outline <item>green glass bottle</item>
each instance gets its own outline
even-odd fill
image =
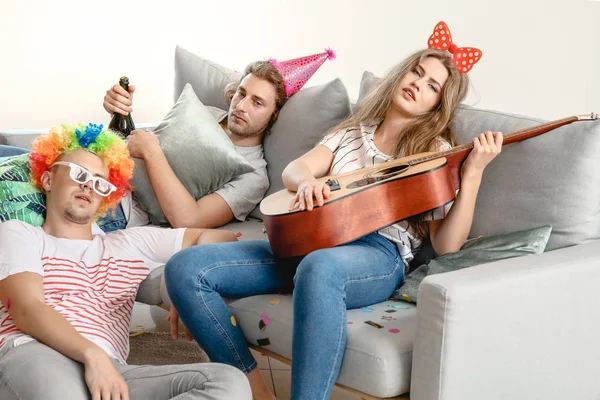
[[[127,116],[115,112],[109,124],[108,128],[114,131],[120,132],[126,138],[135,128],[133,120],[130,112]],[[129,80],[127,76],[122,76],[119,81],[119,85],[126,91],[128,92]]]

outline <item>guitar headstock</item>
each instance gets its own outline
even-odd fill
[[[596,120],[600,119],[600,114],[596,113],[589,113],[591,114],[578,115],[577,117],[579,121],[588,120]]]

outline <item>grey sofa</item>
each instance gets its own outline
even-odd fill
[[[578,122],[523,142],[508,145],[486,170],[477,203],[471,236],[496,234],[550,224],[554,229],[544,254],[500,261],[426,278],[420,286],[417,305],[389,301],[361,309],[348,311],[348,343],[338,384],[360,392],[364,398],[391,398],[410,392],[410,398],[417,400],[600,399],[600,343],[598,339],[600,300],[600,172],[600,122]],[[291,295],[263,295],[229,301],[229,306],[237,318],[249,343],[257,348],[259,339],[269,338],[269,344],[262,348],[263,352],[291,360],[292,300]],[[541,123],[536,119],[471,108],[462,108],[453,124],[460,144],[481,132],[490,129],[508,132]],[[138,302],[169,305],[160,269],[153,272],[143,284],[138,294]],[[242,233],[241,240],[267,240],[261,221],[253,218],[248,221],[231,223],[223,228]],[[41,132],[0,132],[0,143],[27,147],[32,137]],[[266,313],[272,322],[264,331],[258,328],[262,313]],[[380,330],[364,323],[367,319],[385,326]]]

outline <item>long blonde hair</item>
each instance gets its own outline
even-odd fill
[[[459,105],[467,95],[469,83],[469,77],[465,74],[461,74],[453,61],[449,52],[435,49],[424,49],[414,53],[393,68],[369,94],[357,104],[351,116],[334,128],[330,132],[357,126],[362,124],[369,125],[379,124],[385,117],[392,103],[396,89],[402,79],[428,57],[437,58],[448,70],[449,75],[443,87],[439,104],[431,110],[421,115],[417,116],[398,133],[398,138],[395,148],[395,156],[402,157],[429,151],[435,151],[437,138],[441,137],[452,145],[456,144],[450,126],[451,122]],[[422,214],[414,217],[409,218],[409,222],[419,236],[424,237],[428,236],[428,230]]]
[[[361,124],[372,125],[380,123],[385,117],[392,103],[394,94],[398,85],[405,75],[414,70],[418,64],[428,57],[432,57],[441,61],[448,71],[449,75],[447,80],[442,89],[441,101],[435,108],[430,111],[418,116],[399,133],[395,155],[401,157],[423,152],[430,151],[435,148],[437,137],[442,137],[454,146],[454,136],[450,128],[450,124],[459,105],[467,94],[469,81],[467,74],[461,74],[451,58],[450,52],[434,49],[425,49],[414,53],[393,68],[366,97],[357,104],[351,116],[330,131],[335,131],[351,127],[355,127]]]

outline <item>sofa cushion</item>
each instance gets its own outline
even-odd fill
[[[391,397],[407,392],[409,387],[412,357],[412,350],[416,321],[415,305],[390,301],[367,307],[373,312],[367,312],[357,309],[348,311],[348,340],[341,372],[338,383],[378,397]],[[261,295],[246,298],[225,300],[238,321],[249,343],[258,345],[260,339],[268,338],[270,344],[263,347],[291,360],[292,317],[293,309],[292,295]],[[141,285],[136,301],[152,304],[162,303],[169,308],[170,302],[162,277],[163,267],[152,272]],[[233,222],[221,228],[241,234],[238,240],[268,240],[261,221],[251,219],[245,222]],[[269,318],[270,324],[262,331],[259,326],[263,313]],[[364,322],[371,321],[383,326],[380,330]]]
[[[362,100],[368,93],[380,80],[380,78],[376,77],[372,72],[368,71],[364,71],[361,80],[359,88],[359,92],[358,101]]]
[[[597,179],[597,172],[600,168],[600,121],[584,121],[571,124],[530,139],[503,147],[502,152],[486,169],[478,197],[470,236],[488,236],[550,224],[553,230],[546,250],[552,250],[600,238],[600,186],[593,184]],[[507,133],[540,124],[547,121],[513,114],[460,106],[452,125],[458,144],[469,143],[476,135],[489,130]],[[380,80],[369,72],[364,72],[361,84],[361,95],[366,94]]]
[[[31,150],[31,143],[38,135],[43,134],[48,132],[48,130],[10,130],[0,131],[0,144],[12,146]]]
[[[377,397],[392,397],[408,392],[411,372],[413,342],[416,329],[416,309],[414,305],[397,302],[388,301],[367,307],[372,311],[366,312],[361,309],[347,310],[347,343],[338,383]],[[228,301],[228,306],[238,322],[248,342],[263,347],[288,359],[292,358],[293,297],[289,295],[261,295]],[[262,330],[259,326],[263,312],[271,323]],[[381,330],[364,322],[371,321],[382,326]]]
[[[505,259],[543,253],[551,234],[552,228],[548,225],[535,228],[487,237],[472,238],[466,241],[460,251],[443,255],[430,261],[426,264],[420,266],[408,274],[405,279],[392,295],[391,298],[412,302],[416,302],[419,287],[423,279],[430,275],[440,274],[495,261]]]
[[[230,82],[239,80],[241,76],[240,73],[198,56],[178,46],[175,50],[174,71],[175,75],[174,94],[174,101],[177,101],[185,86],[189,83],[200,100],[204,105],[216,107],[225,110],[229,110],[229,105],[225,98],[225,88]]]
[[[254,218],[250,218],[244,222],[238,221],[233,221],[222,227],[217,229],[232,231],[237,234],[238,240],[259,240],[268,241],[268,237],[264,228],[264,223],[260,220]]]
[[[173,171],[190,194],[197,200],[214,191],[235,177],[254,170],[254,166],[236,151],[234,145],[213,117],[208,109],[199,101],[190,84],[186,85],[179,99],[155,131],[159,139],[161,147]],[[155,225],[167,224],[168,221],[161,209],[150,181],[144,161],[136,158],[133,182],[135,194]]]
[[[485,170],[477,201],[471,234],[489,236],[501,233],[525,229],[546,224],[554,227],[546,251],[586,242],[600,237],[600,186],[596,185],[600,168],[600,121],[584,121],[571,124],[530,139],[503,147],[502,152]],[[474,136],[489,129],[506,133],[539,124],[545,121],[499,112],[463,107],[458,112],[453,125],[458,144],[470,142]]]

